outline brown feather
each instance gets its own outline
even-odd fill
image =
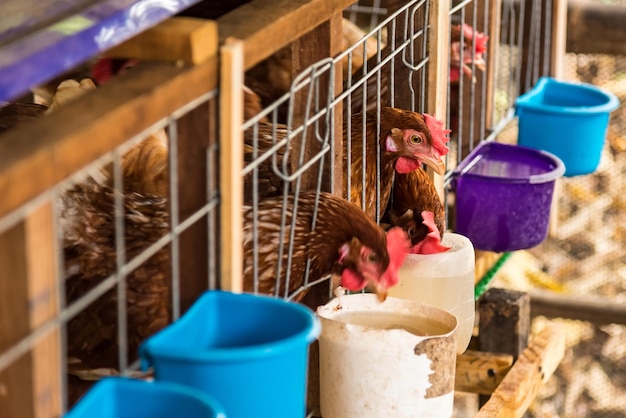
[[[444,233],[445,213],[444,207],[432,181],[426,172],[421,168],[407,174],[396,174],[394,182],[392,199],[388,213],[391,226],[400,226],[408,233],[413,246],[423,240],[428,232],[428,228],[422,223],[421,211],[429,211],[433,213],[435,222],[442,238]]]

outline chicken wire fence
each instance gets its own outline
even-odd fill
[[[0,235],[8,234],[15,225],[26,220],[43,201],[53,202],[56,266],[54,286],[58,310],[53,318],[32,329],[29,334],[14,341],[4,341],[0,359],[0,374],[5,382],[12,373],[20,373],[21,360],[44,339],[58,330],[60,342],[59,358],[62,399],[62,411],[66,411],[97,380],[105,376],[122,374],[146,378],[151,372],[139,372],[138,347],[141,341],[179,317],[203,289],[217,288],[219,235],[218,152],[215,125],[209,135],[212,139],[195,162],[207,168],[202,176],[207,181],[201,186],[189,177],[179,177],[180,172],[188,173],[189,138],[196,133],[190,131],[186,120],[199,110],[216,117],[217,89],[200,97],[116,148],[26,205],[0,219]],[[192,205],[181,195],[190,191],[184,182],[192,182],[197,199]],[[14,400],[20,397],[15,393],[7,393]]]

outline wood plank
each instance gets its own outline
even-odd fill
[[[160,24],[143,32],[123,43],[107,51],[105,56],[120,58],[132,58],[144,60],[173,61],[180,61],[190,64],[197,64],[216,54],[218,49],[217,34],[217,22],[187,17],[176,17],[167,20]]]
[[[486,63],[486,95],[485,112],[486,116],[485,123],[485,127],[489,129],[494,126],[495,121],[493,120],[494,112],[494,100],[496,89],[496,67],[498,64],[497,59],[498,57],[497,50],[500,46],[498,41],[501,37],[502,13],[502,0],[491,0],[489,4],[487,32],[490,38],[487,46]]]
[[[356,0],[254,0],[217,19],[220,43],[231,37],[244,40],[244,62],[246,71],[281,48],[292,42],[321,24],[354,2]]]
[[[37,196],[78,170],[149,127],[192,100],[217,87],[217,58],[213,57],[199,66],[180,68],[167,64],[152,64],[144,63],[107,84],[97,91],[88,93],[48,116],[6,133],[0,136],[0,196],[0,217],[4,215]]]
[[[294,78],[313,64],[325,58],[334,56],[341,52],[342,30],[342,14],[335,14],[327,21],[321,24],[292,43],[292,74]],[[293,122],[294,127],[302,126],[317,112],[316,108],[325,108],[327,102],[341,92],[342,80],[342,71],[340,65],[336,68],[335,77],[335,92],[329,92],[330,80],[330,72],[325,72],[315,81],[320,85],[319,95],[310,95],[310,85],[297,91],[291,102],[292,109],[294,109]],[[343,171],[342,144],[342,109],[341,105],[335,109],[335,120],[334,131],[330,133],[329,140],[334,141],[334,155],[327,153],[324,157],[324,173],[321,186],[322,190],[330,192],[334,189],[338,194],[342,192],[343,185],[342,176]],[[295,138],[293,142],[293,149],[291,153],[293,170],[301,166],[299,159],[302,147],[304,147],[304,164],[320,154],[323,145],[316,139],[316,131],[324,132],[327,128],[322,117],[318,122],[319,129],[313,124],[306,129],[306,143],[302,134]],[[312,166],[299,177],[301,190],[317,189],[319,166],[319,162]],[[308,103],[309,97],[313,100],[318,100],[317,106],[313,103]],[[303,113],[309,106],[311,110],[309,116]]]
[[[207,204],[207,194],[201,191],[207,191],[207,150],[210,144],[210,110],[209,103],[204,103],[180,118],[177,123],[178,131],[178,148],[177,152],[178,180],[178,192],[180,217],[179,222],[183,221]],[[208,220],[206,216],[197,221],[180,235],[180,263],[179,267],[180,277],[180,303],[181,313],[185,312],[208,287],[208,265],[206,261],[209,253],[208,244]]]
[[[242,216],[243,200],[242,173],[243,163],[243,134],[242,130],[243,116],[243,101],[244,57],[244,42],[236,39],[230,39],[221,47],[220,114],[220,244],[221,249],[220,258],[220,284],[222,289],[234,292],[243,292],[243,250],[242,246],[243,238],[243,220]]]
[[[36,209],[22,222],[15,226],[0,237],[0,263],[3,267],[2,276],[0,280],[0,353],[28,335],[30,331],[54,317],[58,310],[56,302],[58,285],[55,280],[56,263],[52,217],[52,206],[49,202]],[[0,374],[0,416],[5,417],[31,416],[36,418],[58,416],[61,408],[59,332],[56,330],[42,339],[27,353]]]
[[[513,363],[513,356],[507,354],[487,353],[478,351],[468,350],[457,357],[455,376],[455,390],[465,392],[489,395],[496,389],[511,367]]]
[[[524,350],[519,358],[494,392],[489,400],[480,410],[475,418],[501,418],[522,417],[543,386],[552,375],[562,360],[565,349],[565,332],[555,324],[550,323],[543,328],[533,339],[529,346]]]

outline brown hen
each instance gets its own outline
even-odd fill
[[[367,111],[365,123],[365,138],[363,138],[363,114],[353,115],[351,119],[350,132],[348,132],[348,124],[344,122],[344,161],[350,172],[348,177],[351,201],[361,206],[372,219],[379,219],[384,213],[390,197],[395,172],[408,173],[419,168],[421,164],[426,164],[442,175],[446,167],[440,159],[447,151],[445,133],[437,121],[432,117],[414,112],[384,106],[381,110],[379,126],[376,110]],[[348,146],[350,150],[350,162],[348,163]],[[377,151],[380,151],[380,161],[377,160]],[[426,116],[430,122],[431,127],[427,121]]]
[[[387,288],[397,282],[397,269],[408,249],[408,243],[404,249],[405,234],[387,234],[356,205],[335,195],[321,192],[318,200],[316,191],[300,193],[297,200],[290,194],[284,203],[282,197],[270,198],[261,201],[256,211],[247,206],[244,211],[244,290],[285,297],[305,288],[306,283],[313,283],[331,273],[341,274],[343,284],[352,290],[357,290],[368,285],[384,300]],[[302,291],[296,297],[296,301],[305,295]],[[304,281],[307,270],[308,280]]]

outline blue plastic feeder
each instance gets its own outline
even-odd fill
[[[320,335],[320,320],[305,306],[271,297],[215,291],[210,291],[202,295],[190,309],[177,321],[144,342],[140,348],[143,369],[153,366],[156,380],[180,383],[200,390],[214,397],[223,406],[228,418],[268,417],[277,418],[296,418],[305,416],[305,405],[308,346]]]
[[[516,101],[516,110],[519,120],[519,131],[518,144],[552,153],[561,159],[566,166],[565,177],[591,173],[595,171],[598,166],[607,131],[610,113],[619,107],[619,101],[615,95],[590,84],[564,82],[543,76],[532,90],[520,96]]]
[[[119,377],[101,379],[76,405],[64,418],[170,418],[175,417],[198,418],[226,418],[222,408],[213,398],[199,391],[181,385],[159,382],[148,382],[134,379]]]
[[[563,175],[565,167],[559,158],[547,152],[521,146],[490,142],[481,142],[454,171],[451,187],[456,190],[456,231],[470,239],[475,248],[488,251],[501,252],[532,248],[542,242],[547,237],[550,212],[556,180]]]

